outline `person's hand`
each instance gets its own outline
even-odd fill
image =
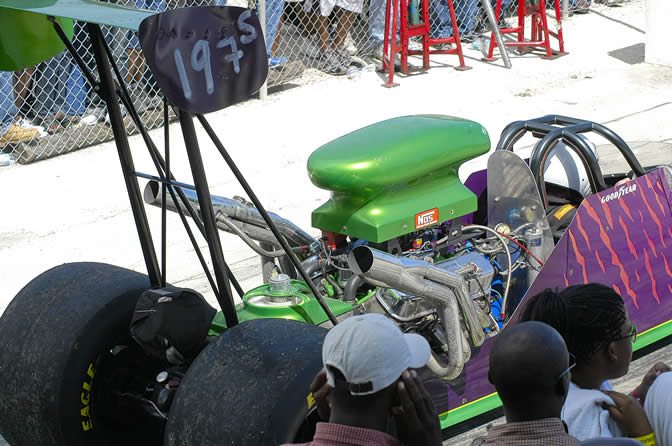
[[[400,441],[406,446],[440,446],[442,442],[440,422],[431,400],[415,371],[405,371],[397,384],[400,406],[393,407],[392,412],[396,421]]]
[[[643,378],[641,384],[636,388],[634,392],[639,398],[643,402],[645,399],[647,394],[650,387],[658,376],[662,373],[672,371],[671,367],[662,362],[657,362],[647,373]]]
[[[611,397],[616,405],[610,405],[604,402],[600,405],[608,411],[611,416],[626,436],[633,438],[647,435],[651,433],[652,429],[643,408],[635,398],[613,391],[607,391],[603,390],[602,392]]]
[[[318,413],[321,419],[325,421],[329,420],[331,407],[328,400],[328,396],[331,389],[327,382],[326,370],[322,368],[315,377],[310,385],[310,389],[316,402]]]

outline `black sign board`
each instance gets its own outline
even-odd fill
[[[172,10],[152,16],[142,21],[139,28],[140,43],[148,64],[156,81],[170,102],[183,110],[194,113],[207,113],[221,109],[245,99],[258,90],[265,81],[268,70],[267,56],[263,34],[258,18],[251,10],[239,7],[215,6],[205,6]]]

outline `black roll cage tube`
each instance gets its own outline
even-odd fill
[[[594,192],[599,192],[607,188],[598,162],[589,145],[579,134],[590,132],[594,132],[611,142],[621,153],[636,176],[642,176],[646,173],[626,142],[610,129],[598,123],[557,115],[547,115],[539,118],[525,121],[516,121],[506,126],[502,132],[496,150],[506,150],[513,151],[513,146],[528,132],[541,139],[535,146],[531,155],[529,165],[535,179],[537,187],[545,207],[549,207],[544,182],[544,167],[551,151],[558,142],[562,141],[578,155],[588,175],[591,188]]]

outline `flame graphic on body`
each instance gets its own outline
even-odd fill
[[[601,205],[606,217],[609,224],[609,227],[613,229],[614,228],[614,224],[611,212],[610,207],[607,202],[603,202]],[[624,201],[620,199],[619,199],[618,201]]]
[[[661,221],[653,210],[648,201],[644,188],[639,188],[640,194],[652,218],[658,227],[661,241],[664,247],[667,248],[664,238],[662,226]],[[645,178],[650,187],[651,185],[650,180],[646,176]],[[654,194],[656,192],[651,189]],[[643,216],[642,221],[643,223]]]
[[[646,249],[644,249],[646,269],[649,274],[651,280],[652,292],[657,302],[660,303],[660,298],[657,291],[657,286],[656,282],[651,266],[649,257],[648,252]]]
[[[647,240],[649,246],[652,250],[655,258],[659,257],[658,256],[656,250],[655,245],[653,241],[649,236],[649,235],[645,228],[644,231],[643,231]]]
[[[595,256],[601,268],[603,273],[606,273],[606,270],[604,264],[601,259],[599,255],[599,252],[596,248],[595,252]]]
[[[659,195],[654,192],[654,196],[660,208],[663,215],[663,216],[667,216],[666,215],[665,209],[660,200]],[[653,189],[653,187],[648,177],[649,176],[645,177],[650,188]],[[660,189],[660,179],[656,180],[656,184]]]
[[[621,217],[619,217],[619,223],[625,233],[628,247],[632,255],[638,260],[638,255],[634,245],[630,237],[629,231],[626,225]]]
[[[667,258],[664,256],[666,255],[662,255],[664,261],[666,272],[668,275],[668,276],[672,277],[672,272],[670,269]]]
[[[590,240],[583,226],[580,213],[577,212],[575,215],[575,218],[577,222],[577,226],[584,239],[587,244],[589,250],[591,250]]]
[[[612,246],[608,236],[605,231],[595,210],[593,209],[588,200],[585,200],[583,204],[584,208],[588,214],[596,223],[599,228],[600,238],[610,252],[611,254],[611,263],[619,268],[619,276],[625,287],[628,295],[632,298],[636,307],[638,307],[636,294],[630,287],[630,280],[618,256]]]
[[[583,283],[588,283],[586,268],[585,262],[585,258],[579,251],[577,247],[575,239],[572,231],[567,231],[569,232],[569,236],[571,240],[577,262],[581,265],[582,269],[583,279]]]
[[[623,210],[628,216],[633,223],[634,221],[634,219],[632,215],[629,207],[625,201],[626,200],[617,200],[617,201]]]

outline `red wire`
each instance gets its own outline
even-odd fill
[[[531,256],[542,266],[545,264],[537,258],[532,252],[523,245],[513,238],[505,234],[498,231],[495,231],[500,235],[505,237],[511,241],[515,243],[525,251]]]

